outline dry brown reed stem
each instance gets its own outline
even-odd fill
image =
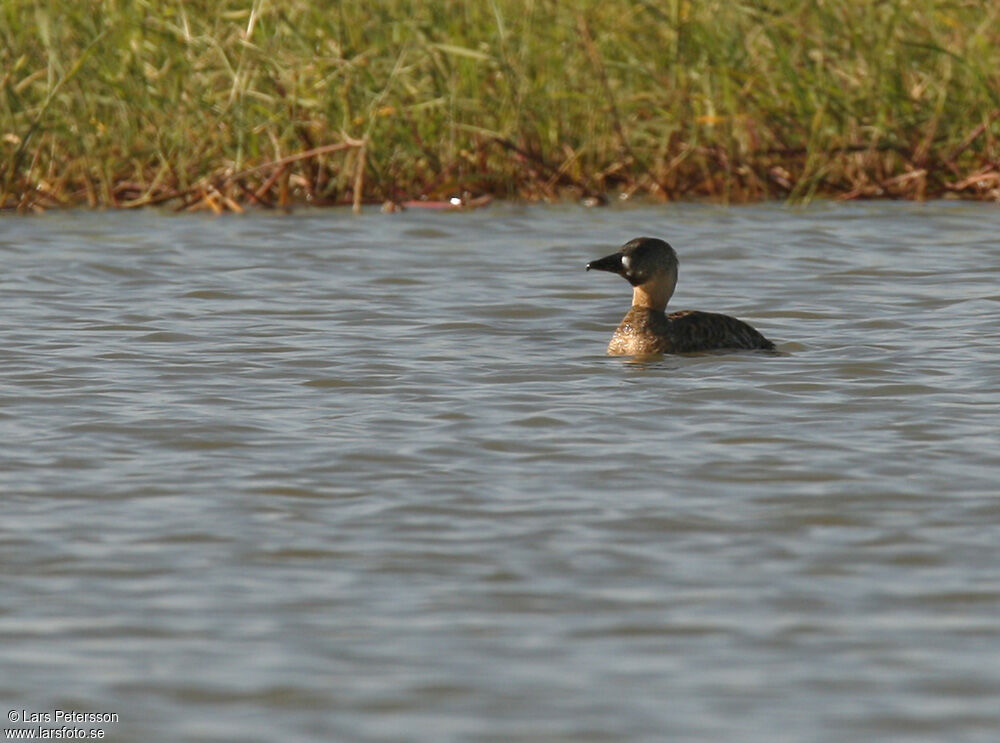
[[[990,125],[1000,117],[1000,109],[996,109],[990,113],[988,117],[971,131],[945,158],[945,163],[952,167],[959,156],[966,150],[988,129]]]
[[[252,200],[260,203],[264,201],[265,195],[283,175],[287,175],[292,164],[330,153],[351,149],[364,152],[367,141],[345,136],[344,141],[321,146],[280,158],[224,176],[213,181],[208,179],[187,188],[174,190],[164,194],[127,203],[120,206],[133,207],[143,206],[197,195],[201,197],[192,203],[183,203],[179,209],[196,210],[208,208],[217,213],[225,209],[236,212],[242,212],[243,208],[238,202],[223,192],[226,187],[238,183],[249,176],[272,169],[275,170],[257,190],[252,192]],[[366,161],[361,157],[358,165],[361,175],[356,171],[355,181],[363,186],[363,169]],[[282,184],[280,204],[287,207],[287,181]],[[360,210],[360,196],[356,196],[356,208]]]
[[[361,140],[357,150],[353,188],[353,195],[352,210],[355,215],[361,213],[364,183],[364,174],[366,163],[367,144],[366,140]]]
[[[255,199],[262,202],[265,196],[279,179],[287,173],[289,169],[289,164],[287,163],[279,166],[253,193]]]

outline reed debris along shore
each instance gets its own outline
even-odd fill
[[[30,212],[56,207],[163,207],[223,211],[286,206],[444,201],[458,194],[536,200],[583,198],[598,204],[608,194],[658,199],[709,198],[721,201],[955,197],[1000,200],[1000,5],[916,0],[904,4],[862,0],[760,2],[590,2],[575,4],[512,0],[468,4],[346,0],[332,8],[303,0],[173,4],[10,0],[0,7],[0,209]]]

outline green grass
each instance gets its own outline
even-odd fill
[[[552,199],[616,192],[667,199],[706,196],[730,202],[772,197],[806,200],[816,195],[925,198],[949,193],[978,198],[1000,198],[1000,4],[965,0],[614,1],[498,0],[475,2],[214,0],[0,0],[0,208],[27,210],[69,205],[122,206],[168,203],[180,208],[238,208],[242,204],[331,203],[438,198],[464,191],[509,198]]]

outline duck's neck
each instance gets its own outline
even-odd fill
[[[632,307],[647,309],[663,313],[673,292],[673,287],[670,283],[659,282],[655,283],[651,282],[633,287]]]

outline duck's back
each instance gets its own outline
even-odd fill
[[[736,318],[722,314],[688,310],[672,313],[666,316],[673,353],[681,353],[714,350],[737,349],[752,349],[773,350],[775,345],[750,325]]]

